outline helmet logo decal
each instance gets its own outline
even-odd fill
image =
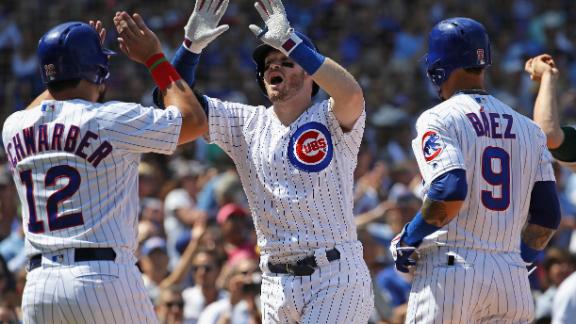
[[[486,64],[485,58],[484,49],[480,48],[481,49],[477,49],[476,54],[477,52],[477,60],[478,64]]]
[[[298,169],[308,172],[318,172],[326,168],[331,162],[333,155],[333,148],[331,135],[325,125],[317,122],[311,122],[303,125],[297,129],[295,133],[291,136],[288,147],[288,152],[289,161]]]
[[[46,64],[45,66],[44,64],[45,74],[47,78],[49,78],[54,77],[56,74],[56,69],[54,65],[55,64]]]
[[[425,161],[429,162],[435,159],[442,151],[444,146],[442,142],[438,133],[434,131],[426,131],[422,137],[422,149]]]

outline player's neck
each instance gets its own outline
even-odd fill
[[[485,90],[484,84],[482,79],[476,78],[464,78],[457,80],[453,83],[449,83],[442,87],[442,97],[447,99],[451,97],[456,93],[474,90]]]
[[[69,100],[79,99],[93,102],[97,102],[99,92],[98,91],[98,86],[89,83],[83,79],[76,87],[70,89],[66,89],[56,92],[50,92],[53,98],[60,101]]]
[[[273,108],[276,115],[279,120],[283,125],[288,126],[294,122],[300,115],[310,107],[312,103],[310,97],[302,96],[295,96],[283,101],[278,101],[273,103]]]
[[[485,70],[481,70],[479,73],[469,72],[461,68],[455,70],[451,73],[449,77],[444,83],[441,88],[441,97],[445,99],[452,97],[455,93],[468,90],[484,90],[484,76]]]

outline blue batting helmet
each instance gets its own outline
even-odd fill
[[[430,79],[433,84],[439,87],[448,79],[453,70],[460,68],[481,68],[491,65],[491,54],[489,37],[483,25],[473,19],[457,17],[444,20],[435,25],[429,35],[428,44],[429,49],[425,59],[428,78]]]
[[[96,84],[102,84],[109,75],[108,56],[116,53],[102,47],[99,36],[96,30],[88,24],[81,22],[68,22],[59,25],[51,29],[40,39],[37,52],[41,66],[43,83],[47,84],[54,81],[58,81],[74,79],[83,79]]]
[[[263,43],[256,47],[252,54],[253,61],[256,65],[257,81],[263,93],[267,96],[267,94],[264,82],[265,60],[266,57],[274,48],[267,44]],[[304,44],[305,45],[317,51],[318,50],[315,44],[305,35],[295,30],[295,34],[300,38],[301,38]],[[313,85],[312,96],[315,96],[319,90],[319,86],[315,83]]]

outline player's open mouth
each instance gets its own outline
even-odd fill
[[[280,76],[275,76],[270,79],[270,84],[273,85],[277,85],[283,82],[283,78]]]

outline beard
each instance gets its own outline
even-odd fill
[[[269,98],[272,103],[276,102],[280,102],[288,100],[301,90],[304,86],[305,73],[303,72],[292,78],[288,78],[285,85],[279,89],[275,91],[268,91],[269,95]]]

